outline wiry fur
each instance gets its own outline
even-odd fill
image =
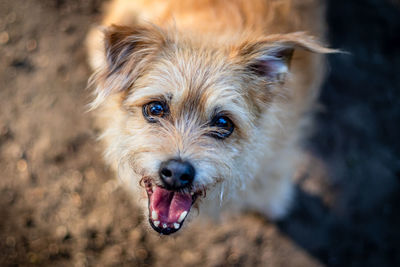
[[[99,122],[103,130],[102,137],[106,145],[106,159],[118,172],[121,179],[129,184],[139,202],[145,204],[145,192],[138,182],[144,177],[149,177],[159,184],[158,171],[161,161],[178,157],[191,162],[197,171],[192,190],[206,190],[207,196],[201,203],[200,211],[213,213],[219,209],[228,210],[255,209],[272,218],[280,218],[286,214],[292,197],[292,177],[300,155],[299,142],[304,137],[315,98],[324,73],[322,53],[328,53],[333,51],[322,46],[313,36],[323,37],[323,4],[316,0],[303,1],[287,0],[253,0],[139,1],[116,0],[111,3],[103,24],[108,27],[103,32],[93,29],[88,38],[90,62],[95,72],[90,82],[95,86],[95,98],[91,107],[98,110]],[[228,139],[220,140],[209,137],[209,120],[219,111],[231,118],[235,125],[234,133]],[[170,108],[170,115],[158,123],[147,123],[142,114],[142,105],[155,100],[167,101]]]

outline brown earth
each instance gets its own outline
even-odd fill
[[[329,180],[321,174],[320,168],[305,164],[304,173],[310,173],[300,180],[299,195],[299,205],[308,208],[307,218],[312,218],[310,225],[304,218],[304,213],[297,208],[289,219],[279,224],[275,224],[255,214],[245,214],[216,223],[196,219],[177,236],[169,237],[160,236],[149,230],[146,222],[130,199],[129,193],[116,182],[115,176],[102,161],[102,149],[96,141],[97,131],[94,126],[91,114],[85,111],[90,98],[90,92],[85,90],[90,71],[86,62],[84,40],[90,25],[100,18],[101,0],[80,1],[50,0],[0,0],[0,266],[134,266],[138,265],[171,266],[260,266],[318,266],[351,260],[344,252],[333,259],[324,256],[334,244],[327,238],[322,247],[313,247],[312,228],[325,229],[321,224],[324,215],[309,215],[312,209],[327,211],[335,200]],[[353,261],[355,266],[363,263],[361,255]],[[318,199],[317,206],[305,203],[313,203]]]

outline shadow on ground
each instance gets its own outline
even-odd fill
[[[323,200],[298,190],[298,205],[291,217],[280,224],[280,229],[292,238],[305,249],[329,266],[400,266],[400,186],[400,125],[400,77],[398,73],[400,69],[400,5],[394,1],[370,0],[356,0],[350,1],[340,0],[328,1],[329,40],[332,46],[350,52],[350,54],[332,55],[329,60],[331,70],[322,92],[320,100],[324,107],[317,116],[318,127],[308,147],[326,161],[332,175],[330,182],[331,191],[335,193],[335,202],[327,206]]]

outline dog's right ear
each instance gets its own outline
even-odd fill
[[[95,74],[91,78],[90,83],[96,85],[96,99],[92,102],[91,107],[94,108],[98,106],[104,101],[106,97],[114,93],[125,91],[131,87],[137,78],[141,75],[160,49],[165,44],[166,40],[165,36],[162,30],[152,25],[138,25],[134,27],[120,26],[112,25],[104,30],[104,44],[103,51],[105,55],[103,62],[99,67]]]

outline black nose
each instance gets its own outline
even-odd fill
[[[195,174],[195,170],[193,166],[189,162],[175,159],[170,160],[166,161],[161,164],[159,173],[160,177],[167,189],[177,189],[182,188],[189,185],[193,182]]]

